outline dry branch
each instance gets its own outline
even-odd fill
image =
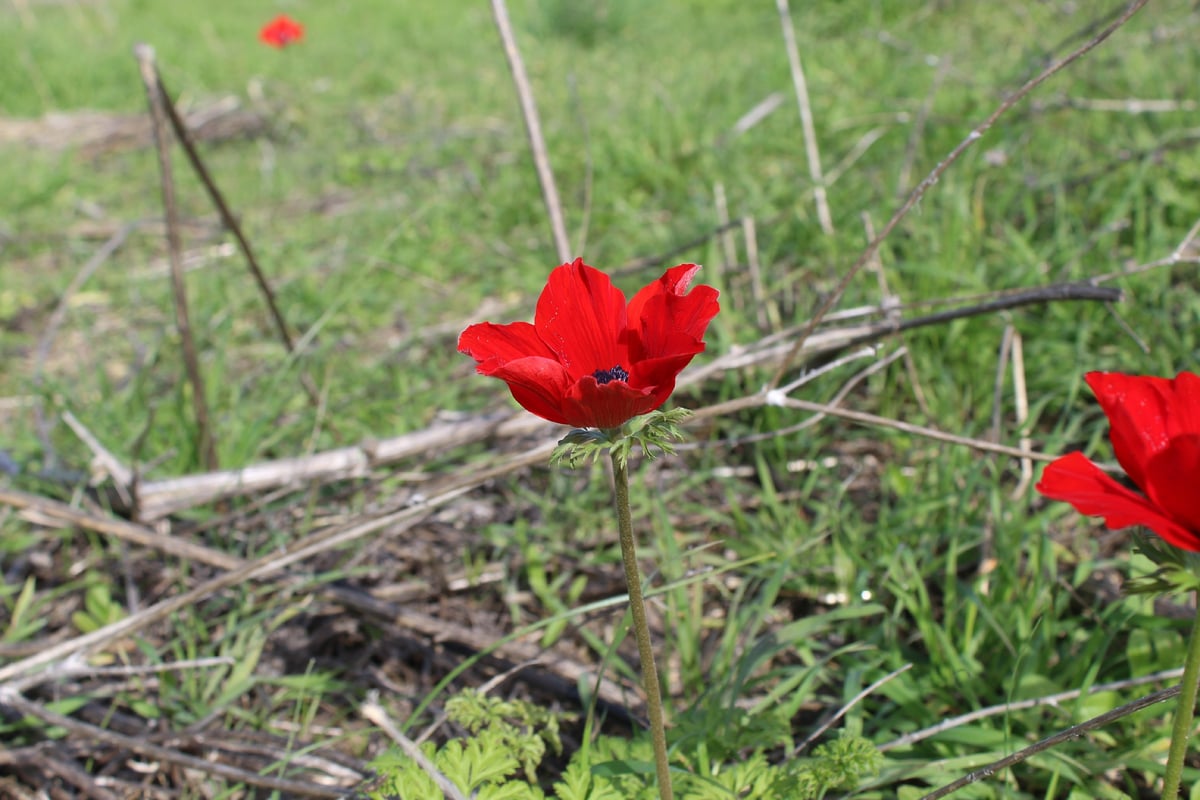
[[[194,769],[206,774],[217,775],[232,781],[260,787],[298,797],[342,798],[345,791],[309,782],[268,776],[235,767],[207,758],[200,758],[149,742],[144,739],[125,735],[54,712],[14,691],[0,689],[0,707],[5,707],[22,716],[32,716],[50,725],[57,726],[80,738],[98,745],[122,749],[149,758]]]
[[[138,44],[133,48],[147,95],[159,164],[175,310],[176,323],[180,336],[185,366],[192,391],[192,403],[197,429],[197,448],[207,468],[213,470],[218,466],[215,443],[209,418],[204,381],[190,323],[182,261],[182,245],[180,237],[172,169],[166,130],[167,114],[164,108],[163,93],[158,81],[154,49],[148,45]]]
[[[826,193],[826,183],[822,170],[814,123],[805,75],[803,70],[789,8],[788,0],[776,0],[792,79],[802,124],[806,156],[813,185],[813,194],[818,216],[823,232],[828,235],[834,232],[833,224]]]
[[[571,261],[571,253],[561,203],[550,162],[534,97],[512,27],[504,0],[492,0],[491,4],[496,25],[499,32],[518,96],[523,118],[552,231],[559,261],[565,263]]]
[[[409,528],[423,518],[428,512],[497,477],[537,463],[547,462],[552,442],[491,467],[474,470],[468,477],[447,480],[440,489],[430,489],[430,496],[408,508],[316,532],[292,544],[282,553],[273,553],[250,562],[198,544],[183,544],[175,537],[159,534],[145,527],[80,512],[61,503],[25,493],[0,490],[0,503],[27,510],[42,521],[71,523],[228,571],[184,593],[166,600],[98,630],[47,646],[23,660],[0,666],[0,690],[30,685],[30,676],[53,679],[55,667],[159,622],[177,611],[245,581],[281,578],[285,584],[304,580],[285,571],[291,565],[385,529]],[[391,603],[348,585],[325,585],[320,591],[338,603],[385,622],[407,635],[416,634],[436,642],[451,641],[516,663],[538,659],[545,672],[573,688],[581,678],[593,679],[586,665],[546,651],[532,643],[516,640],[497,643],[492,635]],[[601,677],[597,695],[614,710],[628,708],[633,692],[615,681]]]
[[[439,423],[420,431],[383,440],[375,440],[310,455],[263,462],[236,469],[151,481],[131,481],[132,471],[118,463],[93,436],[86,436],[97,460],[119,485],[118,494],[133,498],[127,512],[145,523],[218,500],[290,486],[298,489],[310,484],[370,477],[373,470],[408,459],[445,453],[453,448],[488,440],[527,438],[544,445],[555,440],[560,428],[523,413],[504,412],[493,415]],[[972,304],[920,316],[901,318],[896,307],[871,309],[885,319],[862,324],[828,329],[809,336],[801,352],[809,359],[880,340],[897,332],[1026,305],[1062,301],[1118,301],[1122,296],[1119,290],[1082,284],[1060,284],[1001,294]],[[724,372],[777,363],[792,351],[794,338],[803,325],[777,333],[718,358],[708,364],[685,371],[678,382],[681,387],[693,385]],[[763,403],[760,396],[735,407],[739,409]],[[700,417],[722,412],[715,407],[696,411]],[[1016,453],[1012,447],[998,452]]]
[[[770,389],[776,387],[800,353],[807,339],[839,300],[857,274],[874,256],[884,241],[949,168],[1003,116],[1040,85],[1104,42],[1131,19],[1137,12],[1147,4],[1148,0],[1135,0],[1109,24],[1087,41],[1063,58],[1052,63],[1002,101],[985,120],[971,130],[967,135],[912,191],[888,221],[878,235],[872,240],[829,295],[782,360],[769,384]]]
[[[154,80],[162,107],[171,126],[191,165],[204,186],[224,225],[233,236],[246,261],[247,265],[268,309],[278,335],[288,354],[295,353],[295,343],[282,313],[277,304],[274,293],[240,224],[230,208],[200,156],[187,123],[179,113],[161,78],[155,63],[151,62],[150,67],[154,72]],[[319,392],[307,374],[302,373],[300,377],[301,384],[313,405],[320,406]]]

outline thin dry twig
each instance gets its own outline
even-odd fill
[[[125,492],[133,498],[128,510],[145,523],[193,507],[226,498],[258,492],[369,476],[373,470],[405,459],[488,439],[553,436],[554,426],[525,413],[505,412],[489,416],[437,423],[423,430],[384,440],[368,440],[356,445],[303,456],[248,465],[244,468],[149,481],[132,481]],[[883,321],[824,331],[807,338],[805,353],[828,354],[877,341],[887,336],[915,328],[1034,303],[1074,300],[1114,301],[1122,296],[1118,290],[1079,284],[1061,284],[989,296],[971,305],[905,319],[896,315],[904,308],[869,308],[866,313],[883,313]],[[690,368],[679,377],[680,388],[695,384],[717,373],[777,361],[790,348],[786,341],[798,328],[793,328],[764,338],[749,348],[731,352],[702,367]],[[118,480],[134,474],[79,425],[78,432],[102,461],[106,470]],[[710,411],[699,409],[702,416]]]
[[[180,237],[172,169],[166,132],[166,114],[163,98],[164,94],[158,82],[154,48],[141,42],[133,47],[147,95],[159,164],[162,190],[177,328],[179,332],[188,379],[192,386],[192,403],[197,429],[197,449],[207,469],[216,470],[218,465],[215,442],[210,422],[204,382],[190,322],[182,262],[182,246]]]
[[[378,701],[373,692],[359,710],[363,717],[382,730],[429,776],[449,800],[466,800],[465,796],[425,755],[418,746],[397,728]]]
[[[777,404],[785,407],[817,413],[822,413],[865,425],[892,429],[934,440],[987,452],[992,452],[1023,459],[1030,459],[1045,462],[1053,461],[1057,455],[997,444],[970,437],[947,433],[926,427],[856,411],[786,397],[779,399]],[[768,398],[764,395],[762,404],[770,404]]]
[[[137,222],[120,225],[108,239],[87,261],[63,291],[54,310],[50,316],[35,349],[33,378],[34,386],[41,387],[44,368],[55,338],[68,310],[71,299],[95,273],[124,243],[137,226]]]
[[[769,431],[721,440],[680,444],[675,447],[681,451],[692,449],[720,447],[732,447],[789,435],[820,423],[825,418],[825,414],[815,414],[798,423]],[[907,346],[902,346],[887,356],[874,362],[847,379],[827,404],[836,407],[840,405],[855,387],[868,377],[882,371],[896,361],[907,355]]]
[[[1085,689],[1074,689],[1054,694],[991,706],[943,720],[933,726],[909,733],[881,745],[877,748],[883,752],[911,745],[948,730],[986,718],[1032,708],[1047,707],[1057,708],[1061,703],[1086,695],[1102,692],[1117,691],[1151,683],[1180,679],[1184,670],[1180,667],[1139,677],[1090,686]]]
[[[592,150],[592,144],[587,116],[580,98],[575,77],[573,73],[568,76],[568,84],[572,107],[576,114],[581,136],[581,144],[584,157],[584,176],[582,194],[582,207],[576,248],[574,252],[582,254],[586,251],[592,213],[595,165]]]
[[[714,281],[723,294],[723,299],[728,296],[734,309],[740,309],[741,302],[740,293],[728,293],[729,279],[737,265],[737,252],[734,228],[730,221],[728,205],[724,184],[720,181],[716,181],[713,188],[714,204],[718,226],[721,232],[718,236],[720,258],[719,256],[716,261],[717,274]]]
[[[176,136],[193,168],[203,184],[223,223],[233,236],[246,261],[255,282],[267,306],[280,340],[289,353],[295,353],[295,343],[284,317],[276,301],[275,295],[240,224],[213,179],[198,151],[185,121],[179,113],[161,78],[156,63],[151,62],[150,67],[154,72],[154,79],[162,106]],[[319,405],[318,392],[307,374],[301,373],[301,383],[313,405]]]
[[[123,677],[142,675],[156,675],[163,672],[174,672],[218,666],[233,666],[237,662],[230,657],[218,656],[140,665],[129,664],[109,667],[98,667],[78,658],[69,658],[52,668],[23,680],[12,681],[3,688],[21,693],[43,683],[67,680],[80,677],[99,678],[116,676]]]
[[[971,130],[965,138],[917,185],[877,235],[860,255],[815,313],[809,323],[800,333],[789,352],[782,361],[768,384],[768,390],[777,386],[791,366],[807,339],[842,296],[855,276],[872,257],[885,240],[918,202],[940,179],[945,172],[1006,113],[1037,87],[1104,42],[1147,4],[1148,0],[1134,0],[1128,7],[1100,32],[1065,57],[1052,63],[1006,98],[984,121]]]
[[[522,114],[550,223],[559,260],[562,264],[571,261],[571,253],[561,203],[551,167],[535,101],[510,21],[505,0],[492,0],[491,4],[496,25],[499,32],[518,96]]]
[[[756,225],[752,216],[742,217],[742,226],[747,258],[747,264],[751,280],[751,287],[754,303],[757,323],[760,330],[765,332],[773,328],[778,328],[777,324],[772,326],[772,320],[778,321],[778,313],[769,314],[768,309],[771,305],[766,296],[758,250]]]
[[[813,195],[821,228],[829,236],[834,230],[826,192],[826,185],[822,171],[814,121],[806,82],[787,0],[776,0],[793,84],[799,109],[810,176],[813,182]]]
[[[821,355],[876,341],[888,335],[927,326],[1033,304],[1064,301],[1092,301],[1109,302],[1123,299],[1120,293],[1107,294],[1105,288],[1082,284],[1066,283],[1021,290],[996,293],[971,299],[970,304],[916,317],[887,319],[888,311],[928,305],[924,302],[907,304],[897,309],[870,307],[867,313],[884,315],[883,321],[833,329],[804,335],[801,351],[806,355]],[[683,385],[701,380],[712,374],[755,364],[778,363],[795,352],[795,345],[788,343],[798,330],[808,332],[812,325],[811,321],[763,338],[748,347],[736,348],[703,366],[684,372],[680,379]],[[862,317],[861,309],[848,316]],[[771,390],[776,383],[767,385],[767,390]]]
[[[543,663],[544,658],[538,656],[514,665],[509,669],[492,677],[476,690],[481,695],[486,696],[494,689],[513,676],[530,667]],[[430,723],[414,742],[418,744],[425,742],[443,725],[448,717],[444,709],[434,721]]]
[[[299,797],[342,798],[344,791],[306,782],[263,775],[208,759],[196,757],[148,742],[144,739],[125,735],[54,712],[10,689],[0,687],[0,706],[6,707],[19,714],[35,717],[49,725],[57,726],[86,741],[105,746],[123,749],[147,758],[156,759],[250,785]]]
[[[239,559],[222,551],[204,546],[185,538],[157,532],[153,529],[113,517],[94,515],[52,499],[14,489],[0,487],[0,503],[23,510],[26,517],[39,524],[50,526],[72,525],[102,533],[117,539],[153,549],[176,557],[222,569],[234,569],[243,562]]]
[[[900,317],[901,299],[891,292],[882,260],[877,251],[870,260],[867,268],[875,273],[880,291],[880,306],[885,309],[889,319],[896,320]],[[897,337],[904,351],[904,366],[919,410],[927,417],[932,416],[914,359],[907,347],[905,337],[899,333]],[[868,242],[875,237],[875,229],[869,213],[863,212],[862,217],[866,238]]]
[[[1018,444],[1019,449],[1028,450],[1032,440],[1025,429],[1029,414],[1029,406],[1026,385],[1026,376],[1023,357],[1023,344],[1021,334],[1014,329],[1011,355],[1014,386],[1013,387],[1016,415],[1015,423],[1021,432]],[[1033,479],[1033,465],[1029,459],[1020,459],[1020,480],[1010,495],[1010,499],[1016,500],[1022,496]]]
[[[554,440],[492,467],[472,470],[469,476],[447,480],[439,490],[431,490],[429,497],[406,508],[346,526],[317,531],[295,542],[284,550],[247,562],[239,561],[236,567],[194,588],[90,633],[48,645],[38,652],[19,661],[0,666],[0,690],[11,689],[15,681],[45,670],[47,666],[99,649],[160,621],[181,609],[199,603],[231,586],[276,575],[294,564],[384,529],[396,530],[410,527],[432,510],[497,477],[534,464],[546,462],[555,444]],[[337,585],[322,587],[338,601],[364,612],[384,618],[407,630],[416,631],[438,640],[450,639],[460,641],[477,650],[494,650],[494,641],[483,635],[394,604],[377,600],[364,592]],[[512,640],[498,650],[502,656],[521,661],[537,657],[540,650]],[[583,666],[567,663],[561,659],[554,664],[555,673],[572,685],[584,672]],[[605,680],[601,695],[616,708],[624,708],[625,691],[619,686]],[[3,502],[15,500],[18,505],[27,499],[21,495],[11,497],[5,494]],[[219,559],[207,558],[210,563]]]
[[[1169,267],[1181,263],[1200,264],[1200,257],[1187,255],[1189,250],[1200,235],[1200,218],[1196,221],[1169,256],[1132,267],[1128,269],[1104,274],[1090,279],[1089,282],[1096,285],[1119,278],[1138,274],[1163,267]]]
[[[1056,100],[1038,104],[1035,110],[1043,110],[1053,108],[1064,108],[1076,110],[1116,113],[1138,114],[1193,112],[1200,108],[1200,104],[1193,100],[1128,98],[1088,98],[1064,96]]]
[[[99,477],[98,473],[111,478],[122,502],[133,509],[136,492],[136,473],[121,462],[111,451],[107,449],[91,431],[68,410],[62,412],[63,420],[92,453],[92,474],[93,480]]]
[[[33,373],[33,387],[40,389],[43,384],[45,366],[55,338],[69,307],[70,300],[126,240],[132,231],[137,227],[137,223],[128,223],[117,228],[101,248],[92,255],[64,290],[39,339],[35,351]],[[52,464],[55,460],[48,422],[41,403],[36,403],[33,408],[35,429],[47,458]]]
[[[776,91],[770,94],[738,119],[727,134],[718,140],[717,147],[721,146],[730,140],[738,137],[746,133],[764,120],[781,106],[785,99],[785,93]]]
[[[788,753],[788,759],[792,759],[806,750],[809,745],[845,715],[848,711],[883,685],[907,671],[912,667],[912,663],[906,663],[901,667],[884,676],[862,690],[852,699],[816,728],[800,743]]]
[[[191,590],[167,599],[118,621],[77,637],[50,645],[37,653],[24,659],[0,666],[0,689],[13,680],[29,675],[66,658],[98,649],[164,619],[183,608],[202,602],[220,591],[249,580],[276,573],[301,560],[391,525],[411,525],[431,508],[457,496],[461,491],[450,490],[419,505],[369,520],[346,529],[338,528],[318,531],[292,544],[281,553],[275,552],[243,564],[239,567],[202,583]]]
[[[1046,462],[1054,460],[1056,455],[1024,450],[979,439],[947,433],[926,427],[835,406],[790,398],[776,390],[771,390],[706,407],[693,413],[689,420],[690,424],[712,417],[761,406],[772,405],[823,414],[847,420],[871,427],[892,429],[934,440],[982,451]],[[1104,469],[1119,473],[1119,467],[1100,465]]]
[[[1181,687],[1177,685],[1145,696],[1085,722],[1068,728],[994,762],[924,796],[920,800],[939,800],[966,786],[989,777],[999,771],[1012,766],[1068,740],[1075,739],[1090,731],[1155,704],[1174,698],[1180,693]]]
[[[921,140],[925,133],[925,129],[937,94],[950,71],[951,60],[947,58],[939,58],[931,86],[915,116],[897,181],[896,198],[901,200],[910,184],[912,171]]]

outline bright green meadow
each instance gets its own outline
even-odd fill
[[[165,85],[184,112],[230,100],[253,125],[197,146],[253,245],[299,348],[290,356],[279,342],[259,290],[179,147],[173,150],[191,316],[221,468],[304,455],[516,409],[503,383],[477,376],[455,339],[469,322],[526,320],[557,256],[509,70],[488,3],[361,0],[184,3],[143,0],[0,0],[0,489],[68,502],[97,519],[121,515],[110,482],[94,481],[93,451],[64,421],[68,413],[146,481],[205,472],[172,302],[156,151],[146,141],[87,138],[81,120],[53,129],[44,116],[96,111],[110,123],[147,114],[132,44],[152,43]],[[669,710],[679,798],[834,797],[914,799],[1045,737],[1173,683],[1139,678],[1182,666],[1191,598],[1132,595],[1121,587],[1152,569],[1133,538],[1038,496],[1019,459],[886,428],[760,404],[699,419],[676,455],[633,462],[633,509]],[[604,463],[572,471],[544,463],[502,473],[403,527],[388,527],[261,579],[242,581],[93,652],[92,668],[223,657],[232,661],[148,674],[72,673],[17,688],[26,699],[83,722],[249,772],[377,797],[442,797],[362,709],[370,696],[411,739],[439,720],[426,751],[466,797],[652,798],[634,644],[625,627],[621,562]],[[847,0],[791,4],[835,230],[821,230],[778,10],[769,0],[512,0],[509,9],[536,99],[573,249],[631,293],[680,261],[698,262],[723,303],[696,368],[808,321],[910,191],[1015,89],[1093,36],[1124,7],[1116,3]],[[1111,461],[1106,423],[1082,379],[1091,369],[1162,375],[1196,369],[1199,306],[1193,248],[1174,265],[1136,269],[1171,256],[1200,216],[1199,13],[1192,2],[1160,0],[1015,106],[934,183],[833,308],[879,306],[885,285],[908,319],[943,308],[934,301],[1096,279],[1125,293],[1121,303],[1053,301],[912,329],[795,390],[794,398],[828,403],[859,373],[905,346],[908,353],[853,383],[840,406],[966,437]],[[194,588],[221,570],[0,502],[0,668]],[[314,532],[370,520],[543,444],[545,431],[436,448],[350,480],[308,483],[183,510],[154,529],[245,560],[269,555]],[[110,776],[116,796],[264,798],[303,795],[125,751],[7,706],[0,679],[0,751],[0,785],[102,796],[64,776]],[[1157,798],[1174,705],[1165,702],[1101,726],[963,788],[954,798]],[[778,361],[719,370],[677,392],[669,404],[696,409],[752,395],[773,377]],[[348,587],[447,626],[443,637],[340,603],[330,587]],[[280,12],[305,23],[304,41],[278,51],[257,41],[258,27]],[[489,647],[510,633],[543,660],[478,691],[522,660]],[[127,225],[126,237],[86,280],[71,286],[86,262]],[[628,689],[624,708],[596,696],[599,672]],[[959,716],[991,709],[908,744],[895,740]],[[786,383],[848,350],[793,364]],[[775,93],[780,101],[755,125],[737,123]],[[721,217],[753,219],[753,247],[742,224],[718,235]],[[1200,783],[1200,756],[1191,757],[1183,784]]]

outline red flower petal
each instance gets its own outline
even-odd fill
[[[459,337],[458,351],[470,356],[478,362],[477,372],[484,375],[492,375],[498,369],[508,362],[527,357],[541,357],[557,361],[557,357],[539,337],[533,325],[525,322],[516,322],[505,325],[497,325],[486,322],[469,326]]]
[[[1103,516],[1106,525],[1113,530],[1134,525],[1144,525],[1173,545],[1183,549],[1200,552],[1200,536],[1167,515],[1148,499],[1124,487],[1102,471],[1082,454],[1075,452],[1054,461],[1045,468],[1042,478],[1035,489],[1049,498],[1068,502],[1080,513],[1091,516]]]
[[[516,322],[506,325],[482,323],[469,326],[460,336],[457,350],[477,360],[477,373],[499,378],[507,382],[515,400],[528,411],[556,423],[567,424],[561,410],[561,401],[572,381],[555,355],[539,338],[533,325],[525,322]]]
[[[718,312],[717,291],[710,286],[698,286],[692,292],[687,291],[692,278],[700,268],[695,264],[681,264],[669,270],[658,280],[641,289],[628,304],[628,324],[630,331],[630,347],[635,359],[699,353],[705,349],[703,338],[708,324]]]
[[[1200,540],[1200,497],[1197,493],[1197,485],[1200,478],[1200,432],[1187,435],[1177,435],[1172,437],[1167,447],[1149,461],[1146,468],[1146,481],[1144,490],[1150,500],[1167,515],[1192,532]]]
[[[632,418],[652,411],[664,402],[669,392],[660,399],[654,395],[635,388],[623,381],[611,381],[602,385],[591,375],[582,378],[572,386],[564,399],[563,406],[565,416],[569,424],[576,427],[591,427],[603,429],[617,428]]]
[[[1125,375],[1121,373],[1092,372],[1085,376],[1110,423],[1110,437],[1116,458],[1136,485],[1146,487],[1145,467],[1152,457],[1167,446],[1168,381],[1162,378]]]
[[[620,343],[621,333],[626,326],[625,295],[612,284],[608,276],[577,259],[553,270],[537,304],[534,324],[539,336],[554,353],[575,380],[619,365],[628,370],[628,352]]]
[[[509,362],[491,374],[507,383],[513,397],[523,408],[540,417],[559,424],[572,424],[565,415],[563,400],[571,386],[571,379],[564,368],[555,360],[536,357],[530,357]]]
[[[634,368],[629,380],[630,385],[652,393],[659,398],[659,405],[667,399],[674,390],[678,375],[694,357],[691,353],[682,355],[639,361],[634,363]]]

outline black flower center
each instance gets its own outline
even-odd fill
[[[599,385],[604,385],[614,380],[627,381],[629,377],[629,373],[620,365],[616,365],[608,370],[596,370],[593,375]]]

